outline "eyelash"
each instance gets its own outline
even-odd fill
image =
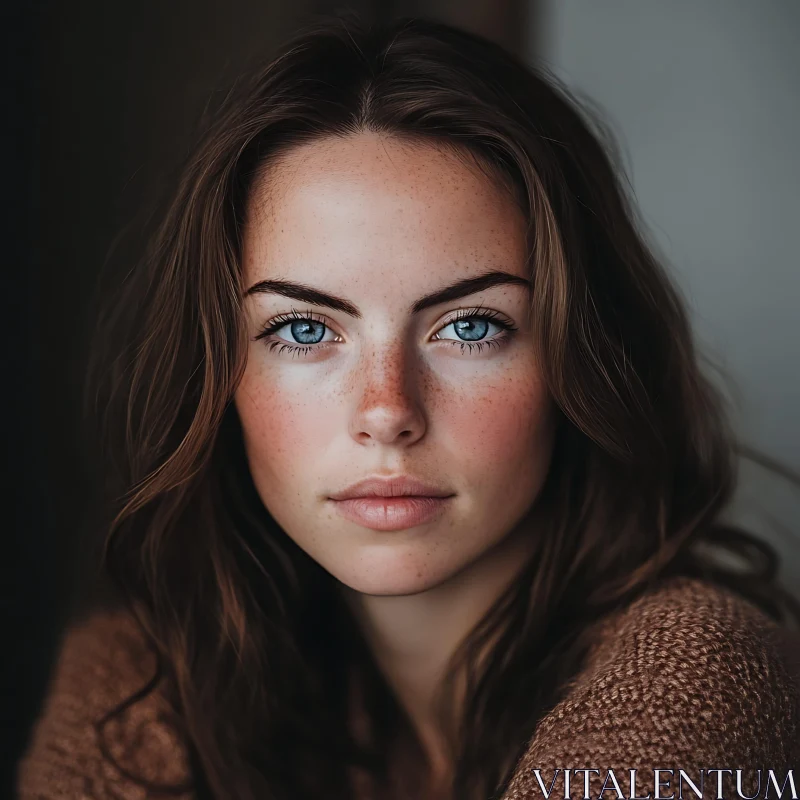
[[[470,342],[466,341],[444,340],[438,341],[449,341],[460,346],[463,353],[468,347],[470,353],[474,347],[479,353],[486,347],[499,347],[518,330],[517,326],[493,310],[477,307],[473,309],[459,309],[454,317],[448,320],[437,332],[462,319],[488,319],[501,328],[501,332],[490,340]],[[328,327],[324,319],[310,311],[302,312],[292,309],[289,313],[278,315],[269,321],[255,339],[260,340],[264,339],[293,321],[306,321],[317,322]],[[332,342],[319,343],[308,345],[297,345],[281,340],[266,341],[270,353],[276,349],[278,354],[304,355],[321,346],[332,344]]]

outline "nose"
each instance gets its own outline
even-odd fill
[[[358,365],[357,394],[358,401],[351,418],[350,433],[357,442],[367,445],[376,443],[408,446],[419,440],[425,433],[427,423],[419,392],[418,367],[415,359],[407,353],[404,342],[396,340],[382,349],[376,348]]]

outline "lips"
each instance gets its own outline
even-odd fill
[[[434,520],[444,511],[454,493],[410,476],[382,477],[378,476],[362,480],[330,497],[338,513],[352,522],[378,531],[390,531],[412,528]]]
[[[455,493],[411,476],[372,476],[359,481],[341,491],[331,495],[329,499],[338,500],[343,500],[367,497],[426,497],[441,498],[451,496]]]
[[[450,499],[446,497],[407,496],[401,497],[384,497],[372,496],[333,501],[336,509],[343,517],[362,526],[381,531],[392,531],[412,528],[433,521],[443,512]]]

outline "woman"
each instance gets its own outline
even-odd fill
[[[553,784],[558,796],[597,796],[613,767],[627,797],[652,791],[655,768],[714,769],[772,768],[781,781],[798,756],[800,695],[787,651],[790,598],[775,582],[775,558],[768,547],[719,521],[734,488],[733,445],[719,398],[700,370],[683,304],[637,231],[603,134],[552,76],[525,66],[492,43],[443,25],[408,19],[374,30],[340,19],[312,25],[229,96],[192,156],[150,248],[104,322],[93,394],[100,398],[117,496],[123,496],[107,538],[106,562],[126,601],[125,611],[99,612],[68,632],[47,704],[20,772],[21,796],[143,797],[158,791],[219,798],[529,798]],[[750,572],[725,567],[724,549],[742,555]],[[566,789],[563,769],[595,769],[574,776]]]

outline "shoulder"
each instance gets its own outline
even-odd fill
[[[81,798],[85,800],[112,797],[121,800],[135,800],[149,796],[146,788],[126,777],[125,772],[159,784],[182,784],[189,778],[188,759],[181,741],[170,721],[166,700],[156,690],[110,721],[104,729],[104,741],[117,766],[104,756],[95,724],[117,705],[145,686],[155,671],[156,661],[134,619],[124,611],[98,611],[69,627],[63,637],[39,718],[35,723],[27,749],[18,767],[17,788],[21,800],[48,800],[52,798]]]
[[[541,720],[509,784],[504,800],[543,796],[533,769],[537,769],[548,787],[556,769],[563,770],[556,782],[556,795],[564,796],[563,769],[597,768],[600,774],[591,776],[591,797],[596,797],[610,769],[629,783],[629,770],[644,771],[637,793],[652,791],[653,768],[694,769],[766,767],[785,770],[800,763],[800,674],[790,662],[790,649],[800,647],[800,635],[781,627],[753,604],[731,591],[693,578],[677,577],[666,579],[599,624],[598,637],[580,674],[571,681],[562,700]],[[584,797],[583,773],[578,774],[571,789],[576,797]]]

